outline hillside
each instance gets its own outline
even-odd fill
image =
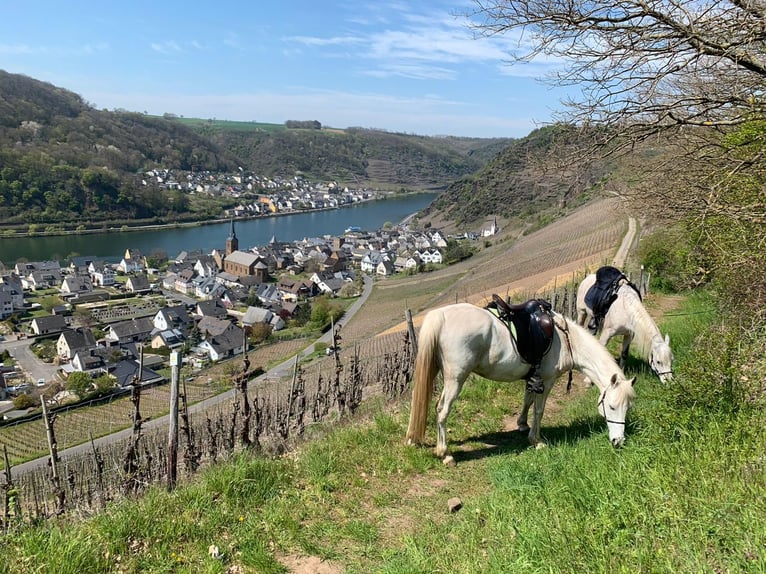
[[[71,91],[34,79],[0,70],[0,200],[5,208],[0,224],[51,224],[61,222],[117,222],[121,224],[206,219],[218,215],[226,200],[199,200],[177,192],[170,192],[140,185],[140,174],[155,167],[179,172],[208,170],[215,172],[236,171],[239,167],[259,175],[292,177],[297,172],[318,180],[337,180],[348,185],[379,186],[394,189],[443,189],[456,180],[475,172],[510,139],[436,138],[361,129],[288,129],[281,125],[182,119],[168,113],[162,118],[134,112],[97,110]]]
[[[551,151],[557,154],[575,154],[580,142],[581,134],[564,126],[551,126],[535,130],[524,138],[512,141],[478,171],[453,183],[431,206],[430,213],[440,212],[441,217],[462,224],[479,222],[490,216],[509,218],[519,218],[551,208],[573,203],[578,204],[588,197],[591,188],[614,169],[606,161],[594,162],[576,173],[570,168],[563,168],[550,158]]]

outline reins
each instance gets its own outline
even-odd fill
[[[570,337],[567,322],[565,317],[563,321],[563,326],[558,325],[561,330],[565,335],[565,338],[570,355],[571,361],[574,366],[574,357],[571,345]],[[573,376],[573,372],[572,368],[569,369],[568,380],[566,390],[567,394],[571,391]]]

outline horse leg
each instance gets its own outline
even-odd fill
[[[534,410],[533,423],[528,435],[528,439],[530,444],[539,448],[545,444],[541,442],[540,431],[541,422],[546,404],[547,398],[556,379],[549,379],[545,381],[545,389],[543,393],[534,395]]]
[[[629,353],[629,348],[631,344],[633,339],[633,334],[628,333],[623,336],[622,349],[620,356],[619,363],[621,369],[624,369]]]
[[[452,405],[458,396],[461,390],[463,381],[453,376],[448,376],[445,372],[443,390],[437,406],[437,440],[435,450],[435,454],[442,459],[446,456],[447,452],[446,423],[447,419],[450,412]]]
[[[517,419],[517,427],[520,432],[529,432],[528,417],[528,412],[530,407],[534,401],[535,397],[535,393],[529,391],[525,391],[524,395],[522,408]]]

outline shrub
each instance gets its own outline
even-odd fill
[[[24,410],[36,406],[36,402],[30,395],[26,394],[20,394],[13,399],[13,404],[15,409],[20,410]]]

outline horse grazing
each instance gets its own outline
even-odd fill
[[[613,337],[623,335],[622,348],[619,364],[624,369],[632,341],[637,337],[645,344],[641,345],[643,358],[647,359],[652,370],[663,383],[672,380],[672,371],[673,355],[668,334],[664,337],[644,306],[639,294],[634,286],[625,279],[616,290],[616,298],[609,307],[602,324],[598,325],[596,332],[601,343],[606,346]],[[586,301],[586,295],[596,282],[596,274],[588,274],[579,286],[576,299],[577,323],[584,327],[593,316],[593,310]],[[646,351],[649,346],[648,358]]]
[[[444,382],[442,393],[437,405],[437,429],[436,456],[447,456],[446,422],[452,406],[468,376],[472,372],[489,379],[508,382],[523,379],[532,366],[523,361],[507,326],[488,310],[468,303],[457,303],[432,310],[425,317],[419,333],[411,411],[406,440],[411,444],[423,443],[426,426],[428,408],[436,376],[441,370]],[[635,397],[633,386],[635,379],[627,380],[612,355],[586,330],[554,312],[554,335],[550,349],[535,372],[545,381],[543,393],[525,392],[523,406],[517,421],[520,432],[529,431],[528,438],[532,445],[540,444],[540,425],[548,395],[558,376],[574,368],[594,380],[601,390],[598,405],[599,412],[605,417],[612,446],[618,447],[623,444],[626,414]],[[528,410],[534,402],[534,416],[532,426],[527,425]]]

